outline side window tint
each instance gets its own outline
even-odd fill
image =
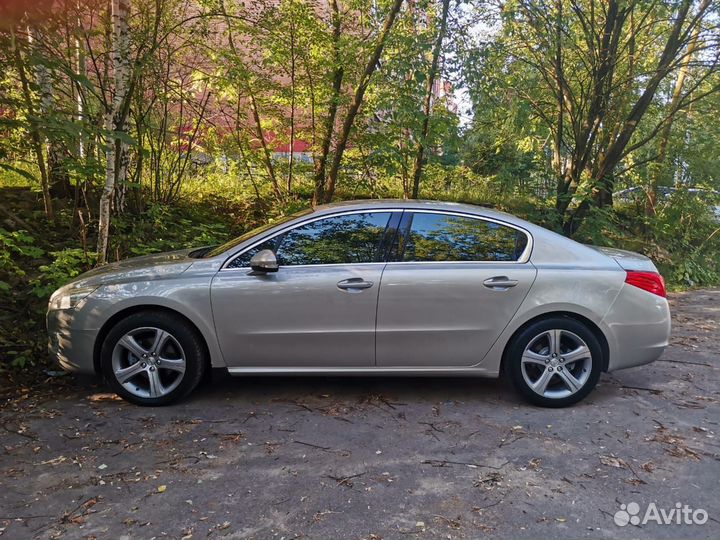
[[[509,227],[485,220],[444,214],[426,213],[415,213],[404,247],[403,261],[517,261],[527,245],[527,236],[522,232]]]
[[[390,217],[391,212],[375,212],[354,214],[332,217],[312,222],[288,231],[284,236],[277,250],[278,263],[282,265],[343,264],[376,262],[378,249]]]

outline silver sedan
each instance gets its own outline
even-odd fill
[[[190,394],[210,368],[223,368],[233,375],[292,374],[508,376],[521,395],[537,405],[560,407],[575,403],[592,391],[601,373],[648,363],[658,358],[669,343],[670,315],[663,280],[648,257],[629,252],[583,245],[513,216],[472,205],[416,201],[360,201],[319,207],[272,223],[221,246],[139,257],[93,269],[52,294],[47,315],[50,352],[67,371],[102,374],[112,389],[128,401],[143,405],[164,405]]]

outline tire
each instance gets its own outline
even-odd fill
[[[101,348],[101,371],[110,388],[128,402],[145,406],[160,406],[169,404],[184,398],[194,390],[203,378],[207,366],[204,342],[198,331],[185,319],[177,315],[162,311],[143,311],[129,315],[117,323],[108,333]]]
[[[515,389],[529,402],[544,407],[564,407],[577,403],[588,395],[596,385],[600,376],[603,359],[601,346],[592,331],[585,325],[573,319],[565,317],[553,317],[534,322],[517,334],[510,343],[504,359],[506,371]]]

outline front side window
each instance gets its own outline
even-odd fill
[[[378,251],[392,212],[373,212],[342,215],[318,220],[299,226],[258,245],[245,252],[232,261],[229,267],[249,267],[249,262],[253,255],[265,248],[275,251],[280,266],[332,264],[344,264],[376,262],[378,258]]]
[[[268,230],[284,223],[305,215],[312,213],[312,209],[306,209],[291,215],[280,217],[280,218],[248,232],[208,251],[203,254],[203,258],[210,258],[215,257],[224,253],[242,243]]]
[[[435,213],[415,213],[405,240],[402,261],[413,262],[438,261],[518,261],[527,244],[527,235],[520,231],[507,226],[484,220],[460,216]]]

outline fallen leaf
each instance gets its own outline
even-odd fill
[[[58,457],[50,460],[44,461],[39,464],[43,465],[56,465],[66,461],[67,458],[64,456],[60,456]]]
[[[612,456],[600,456],[600,460],[602,464],[613,467],[618,468],[628,468],[627,463],[623,460],[619,458]]]
[[[88,399],[93,402],[108,401],[122,401],[121,397],[114,393],[97,393],[89,396]]]

